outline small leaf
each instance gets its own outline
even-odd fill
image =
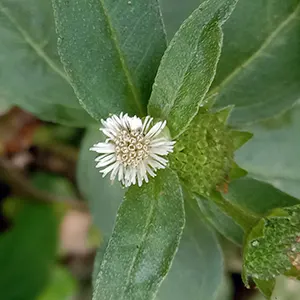
[[[276,285],[271,297],[267,299],[270,300],[297,300],[299,299],[300,289],[300,281],[295,280],[284,276],[279,276],[276,280]],[[260,294],[257,294],[252,297],[251,296],[251,300],[266,300],[264,296]]]
[[[245,170],[241,168],[234,162],[233,161],[232,167],[229,174],[229,179],[230,181],[241,178],[247,175],[248,172]]]
[[[169,169],[159,171],[156,178],[151,180],[148,184],[144,184],[141,188],[136,186],[130,187],[125,196],[124,201],[119,209],[115,226],[112,236],[109,242],[96,280],[93,298],[94,300],[119,299],[153,299],[162,281],[167,274],[177,249],[182,233],[184,225],[184,216],[183,197],[179,180],[174,172]]]
[[[267,299],[271,299],[272,294],[274,290],[275,284],[276,283],[275,279],[273,279],[266,281],[267,280],[254,279],[254,281],[257,287],[266,298]]]
[[[239,149],[241,147],[250,140],[253,136],[253,134],[249,132],[243,131],[233,131],[233,137],[234,147],[235,149]]]
[[[261,220],[251,231],[246,237],[243,252],[243,259],[244,263],[243,268],[243,277],[246,285],[249,277],[262,280],[269,280],[281,274],[284,274],[293,267],[293,258],[300,253],[300,245],[299,241],[300,233],[300,205],[294,206],[282,209],[275,209],[267,216],[261,219]],[[297,274],[300,275],[300,270]]]
[[[300,289],[300,281],[293,280],[293,279],[282,276],[281,276],[277,278],[275,290],[273,294],[272,300],[297,300],[299,299]]]
[[[0,298],[7,300],[23,299],[28,300],[35,299],[41,292],[49,279],[50,273],[50,268],[55,259],[56,251],[58,223],[54,211],[51,206],[43,204],[29,204],[25,202],[21,210],[14,221],[14,224],[10,231],[3,233],[0,237],[0,258],[1,272],[4,276],[0,276]]]
[[[147,102],[158,66],[166,46],[166,42],[158,4],[156,0],[140,1],[119,1],[101,0],[75,1],[53,0],[57,31],[59,35],[58,44],[61,57],[67,72],[71,79],[73,86],[82,106],[97,120],[107,116],[111,113],[118,113],[122,111],[132,114],[145,115]]]
[[[7,102],[19,106],[40,118],[46,120],[74,126],[87,126],[85,125],[95,122],[80,106],[71,86],[68,77],[65,73],[61,64],[57,53],[56,42],[57,38],[55,32],[53,14],[50,0],[30,0],[26,1],[18,0],[12,1],[0,0],[0,62],[1,66],[0,79],[0,98],[4,98]]]
[[[231,105],[228,106],[221,109],[217,111],[218,118],[223,124],[227,124],[227,122],[233,109],[233,106]]]
[[[223,279],[223,259],[221,250],[217,239],[214,233],[203,221],[203,217],[195,200],[190,198],[185,195],[185,201],[186,223],[180,245],[171,268],[157,295],[156,300],[208,299],[213,300],[216,298],[218,289]]]
[[[222,107],[234,104],[235,108],[230,119],[231,125],[237,125],[254,122],[271,117],[280,113],[291,107],[300,98],[300,71],[298,67],[300,60],[300,52],[298,48],[300,41],[299,31],[300,27],[300,0],[286,0],[258,1],[240,0],[228,22],[224,26],[224,44],[215,80],[207,96],[217,93],[217,106]]]
[[[149,114],[155,117],[167,120],[171,134],[175,137],[181,134],[193,119],[197,113],[199,105],[201,105],[214,77],[221,50],[223,33],[220,26],[226,21],[238,0],[213,0],[206,2],[193,12],[191,16],[185,21],[171,42],[162,59],[154,85],[153,90],[148,107]]]

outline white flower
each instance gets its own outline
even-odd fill
[[[143,181],[148,182],[148,174],[155,178],[157,169],[162,169],[166,167],[168,161],[164,156],[173,151],[174,142],[162,134],[162,131],[166,125],[166,121],[156,123],[153,127],[153,118],[147,116],[144,121],[137,117],[130,117],[126,114],[121,113],[120,116],[114,115],[105,120],[101,120],[103,127],[99,129],[108,137],[106,141],[95,144],[89,150],[102,154],[95,159],[97,163],[95,168],[102,168],[99,173],[103,173],[103,178],[111,171],[110,179],[113,180],[117,177],[126,187],[137,183],[140,187]]]

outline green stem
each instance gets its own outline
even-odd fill
[[[232,203],[232,202],[225,200],[221,194],[217,192],[213,194],[212,194],[210,198],[221,210],[229,216],[238,224],[243,228],[245,232],[249,230],[260,220],[259,216],[256,215],[251,212],[247,211],[246,211],[237,205]]]

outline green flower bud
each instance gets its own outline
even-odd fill
[[[215,113],[211,113],[202,107],[198,114],[193,120],[186,131],[178,138],[175,145],[174,154],[170,160],[172,168],[176,170],[181,179],[192,192],[207,197],[211,192],[224,183],[233,165],[233,160],[235,148],[233,133],[225,123],[232,108],[224,109]]]

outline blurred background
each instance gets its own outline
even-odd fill
[[[17,107],[9,107],[1,98],[0,103],[0,201],[1,205],[0,224],[0,299],[38,299],[43,300],[58,299],[90,299],[90,282],[96,247],[101,243],[101,234],[92,224],[86,203],[82,199],[77,189],[76,183],[76,163],[83,130],[42,122],[30,114]]]
[[[94,259],[98,248],[103,249],[123,192],[113,189],[106,194],[101,192],[103,185],[109,185],[109,181],[103,181],[94,166],[93,155],[88,152],[87,148],[99,139],[98,126],[80,106],[69,83],[65,80],[56,47],[56,37],[50,0],[0,0],[0,7],[0,284],[0,300],[80,300],[91,299],[93,268]],[[279,117],[276,108],[271,120],[244,129],[255,133],[254,138],[237,156],[239,164],[250,172],[253,177],[269,183],[299,198],[299,158],[300,106],[300,101],[291,108],[292,104],[283,105],[282,97],[275,97],[278,93],[275,84],[270,84],[270,99],[275,102],[274,107],[287,111]],[[219,300],[260,300],[264,298],[254,289],[246,290],[241,279],[242,262],[241,248],[217,235],[225,257],[225,269],[222,287],[217,291]],[[164,17],[169,20],[168,39],[172,37],[182,22],[201,1],[163,0]],[[273,300],[300,300],[300,283],[286,278],[279,278]],[[251,15],[247,6],[256,1],[244,0],[244,4],[234,22],[243,22],[247,25],[253,23],[251,17],[264,12],[260,7],[266,3],[262,0]],[[247,42],[237,44],[234,39],[229,54],[242,45],[247,49],[249,36],[260,37],[246,26],[248,35],[237,31],[238,39],[246,36]],[[94,224],[86,200],[103,219]],[[41,53],[58,68],[49,67],[41,57]],[[291,64],[296,65],[292,59],[290,63],[284,60],[280,68],[284,66],[289,70]],[[299,86],[296,75],[294,81],[290,79],[293,89]],[[203,273],[208,272],[211,262],[206,262]],[[266,25],[257,24],[258,31]],[[278,45],[284,45],[285,40],[279,40]],[[244,55],[248,50],[241,49],[240,53]],[[259,106],[259,113],[267,111]],[[89,126],[94,126],[89,129],[76,128]],[[257,94],[252,97],[259,101]],[[275,70],[272,74],[282,74]],[[86,180],[78,180],[79,175]],[[295,37],[295,44],[300,45]],[[234,52],[233,61],[237,60]],[[271,151],[278,148],[282,151]],[[284,58],[290,57],[289,52]],[[269,107],[273,108],[271,100]],[[248,90],[252,93],[252,86]],[[193,265],[193,258],[189,267]]]

